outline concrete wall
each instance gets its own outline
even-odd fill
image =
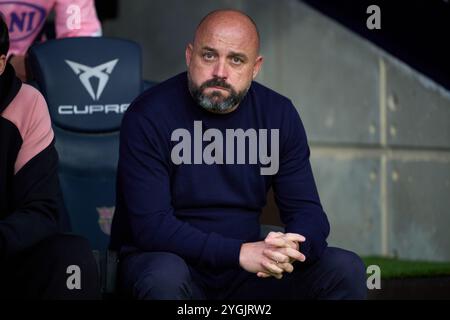
[[[201,17],[209,11],[217,8],[230,7],[244,10],[254,18],[259,26],[262,38],[262,52],[266,60],[258,80],[292,99],[298,109],[306,128],[312,151],[312,164],[322,201],[332,226],[329,244],[348,248],[361,254],[394,255],[403,258],[433,260],[450,260],[450,233],[446,231],[450,224],[450,94],[435,84],[331,20],[299,1],[294,0],[208,1],[169,1],[121,0],[119,20],[104,23],[104,34],[132,39],[142,44],[144,56],[144,76],[148,79],[161,81],[185,69],[184,49]]]

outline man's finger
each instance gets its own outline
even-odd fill
[[[276,263],[271,261],[272,260],[268,260],[262,262],[263,267],[268,271],[273,274],[282,274],[284,270],[279,267],[278,267]]]
[[[273,238],[280,237],[284,235],[284,233],[280,232],[276,232],[272,231],[268,233],[267,238]]]
[[[266,239],[264,240],[267,245],[278,248],[285,248],[289,247],[298,250],[300,245],[299,244],[298,242],[294,241],[287,240],[286,238],[269,238],[271,239]]]
[[[283,247],[285,246],[276,247],[278,246],[274,246],[269,249],[265,249],[263,252],[264,256],[266,254],[266,250],[270,250],[267,252],[270,255],[269,251],[272,251],[278,252],[288,257],[299,261],[304,262],[306,259],[305,255],[296,249],[293,248],[289,246]],[[276,259],[272,259],[276,261],[278,260]],[[267,242],[271,242],[270,240]]]
[[[258,272],[257,275],[258,277],[265,278],[271,277],[272,276],[268,273],[262,272]]]
[[[306,259],[305,255],[298,251],[289,247],[285,248],[280,248],[279,251],[283,254],[290,257],[291,258],[297,260],[301,262],[304,262]]]
[[[283,237],[278,237],[274,236],[268,237],[264,240],[266,244],[268,244],[279,247],[293,247],[298,248],[297,242],[298,243],[300,243],[305,241],[305,237],[297,234],[290,234],[286,235],[281,236]]]
[[[264,255],[270,259],[276,262],[276,266],[280,268],[285,272],[289,272],[289,273],[293,271],[293,267],[291,263],[292,262],[290,257],[279,252],[267,249],[266,248],[263,252]]]
[[[259,272],[258,271],[257,276],[261,278],[266,278],[273,277],[277,279],[281,279],[283,276],[283,274],[274,274],[263,272]]]
[[[288,241],[290,240],[286,241],[287,246],[285,247],[290,247],[294,249],[299,250],[300,245],[299,242],[295,241]]]
[[[296,233],[291,233],[273,232],[274,231],[270,232],[269,233],[266,238],[278,238],[283,237],[286,239],[292,241],[303,242],[307,239],[304,236]]]
[[[283,235],[287,240],[299,242],[303,242],[307,239],[304,236],[296,233],[287,233]]]
[[[281,274],[274,274],[263,272],[259,272],[258,271],[257,276],[261,278],[266,278],[273,277],[277,279],[281,279],[283,275]]]
[[[278,251],[267,249],[266,248],[263,252],[263,254],[267,257],[272,260],[277,261],[281,263],[289,262],[290,258],[290,257]]]
[[[264,240],[266,244],[267,244],[278,247],[287,247],[288,245],[287,241],[284,238],[280,237],[274,238],[276,237],[271,237],[273,238],[267,238]]]
[[[279,263],[278,266],[282,268],[285,272],[292,273],[292,272],[294,269],[294,268],[291,263]]]

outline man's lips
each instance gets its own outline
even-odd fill
[[[225,91],[229,91],[229,89],[227,88],[222,87],[218,86],[213,86],[209,87],[206,87],[212,89],[217,89]]]

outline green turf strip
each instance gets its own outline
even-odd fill
[[[362,258],[366,266],[373,265],[378,265],[381,270],[381,278],[385,279],[396,278],[427,277],[442,276],[450,276],[450,262],[439,262],[417,261],[402,260],[390,258],[370,256]]]

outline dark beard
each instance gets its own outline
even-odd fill
[[[214,78],[204,82],[200,87],[196,86],[192,81],[188,74],[188,82],[189,90],[192,96],[197,103],[202,107],[207,110],[215,112],[224,113],[240,103],[246,95],[248,88],[245,89],[239,92],[233,89],[230,85],[220,78]],[[223,88],[229,90],[229,95],[225,99],[220,91],[213,91],[209,94],[204,94],[203,92],[206,88],[215,86]]]

